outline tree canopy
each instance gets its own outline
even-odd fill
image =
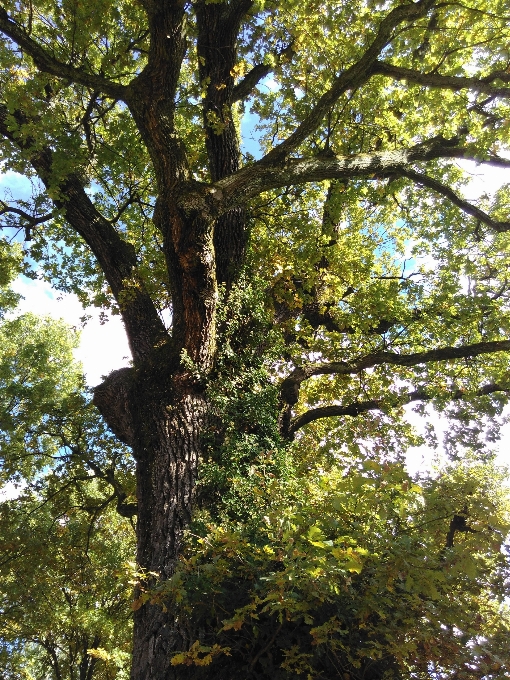
[[[3,505],[5,652],[13,658],[11,676],[90,680],[124,673],[130,646],[125,580],[135,581],[132,679],[333,677],[348,680],[395,678],[502,678],[508,674],[505,541],[509,520],[502,473],[491,456],[509,393],[509,280],[510,184],[471,200],[465,161],[508,169],[510,71],[508,3],[423,0],[310,2],[142,0],[138,2],[23,0],[0,4],[0,131],[3,168],[31,178],[32,198],[5,194],[0,205],[2,305],[15,303],[7,283],[19,268],[122,318],[133,355],[132,367],[113,371],[93,392],[93,405],[70,355],[74,340],[64,326],[24,316],[2,320],[0,361],[2,476],[26,484],[21,497]],[[410,479],[402,462],[407,448],[422,441],[402,415],[409,403],[425,416],[431,407],[451,422],[444,446],[450,461],[421,479]],[[132,549],[131,527],[136,524],[136,567],[125,567]],[[28,593],[21,572],[46,594]],[[47,565],[39,577],[34,554]],[[33,616],[19,616],[34,603]]]

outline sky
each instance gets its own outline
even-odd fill
[[[113,315],[105,322],[101,322],[98,310],[92,309],[85,310],[91,317],[83,328],[80,319],[85,313],[75,294],[66,294],[56,291],[46,282],[19,277],[14,284],[14,289],[24,297],[19,306],[19,313],[29,312],[60,318],[73,327],[81,329],[80,344],[74,355],[82,364],[89,386],[98,385],[110,371],[129,364],[131,356],[121,318]],[[471,180],[465,191],[465,195],[468,200],[474,200],[483,193],[492,193],[502,184],[510,179],[510,171],[484,166],[478,166],[472,162],[462,162],[462,166],[471,176]],[[438,452],[423,446],[410,449],[407,456],[407,464],[409,471],[413,474],[430,468]],[[30,188],[27,180],[11,172],[0,176],[0,199],[6,190],[11,192],[14,197],[27,196]],[[503,429],[502,438],[498,446],[500,463],[510,465],[510,424]],[[407,409],[407,418],[422,432],[427,421],[413,412],[411,404]],[[428,422],[433,422],[440,439],[446,425],[437,416],[431,414]],[[256,155],[256,140],[246,143],[245,149]],[[245,125],[253,131],[254,121],[250,119]]]

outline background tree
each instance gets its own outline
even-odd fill
[[[2,499],[0,517],[0,660],[1,678],[43,678],[51,680],[129,677],[130,631],[128,570],[127,561],[132,560],[134,534],[128,518],[133,514],[127,495],[134,482],[130,460],[101,423],[95,410],[87,405],[80,365],[73,358],[72,352],[77,344],[77,335],[60,322],[28,315],[4,318],[0,323],[0,438],[1,456],[0,479],[19,486],[15,499]],[[1,304],[3,313],[15,305],[16,297],[8,287],[9,280],[19,270],[21,249],[3,244]]]
[[[141,577],[135,621],[132,678],[154,680],[193,673],[200,644],[193,627],[154,595],[158,588],[170,598],[186,529],[200,506],[215,520],[247,521],[249,503],[242,501],[247,473],[274,475],[283,489],[304,446],[321,449],[347,471],[346,455],[396,460],[413,436],[400,419],[403,403],[432,401],[461,423],[462,443],[476,449],[482,439],[470,422],[495,426],[508,393],[508,189],[504,186],[492,201],[469,202],[462,194],[462,172],[454,161],[465,158],[506,168],[510,163],[501,153],[508,144],[508,10],[506,3],[374,2],[295,3],[142,1],[137,4],[101,2],[4,2],[0,9],[0,30],[3,34],[0,121],[6,166],[34,178],[33,201],[3,203],[4,226],[24,231],[28,252],[54,284],[122,314],[133,356],[133,367],[114,372],[95,390],[94,401],[114,434],[134,452],[137,480],[137,556]],[[348,621],[355,638],[333,666],[314,667],[319,672],[369,674],[359,656],[371,658],[362,630],[366,623],[354,617]],[[263,157],[240,154],[239,123],[247,101],[260,119]],[[373,677],[402,673],[409,661],[377,638],[384,661],[372,668]],[[470,507],[449,508],[446,551],[455,548],[455,533],[468,534]],[[271,678],[273,634],[248,660],[249,673]],[[308,540],[341,549],[320,525]],[[221,669],[225,678],[239,674],[236,655]],[[361,487],[350,490],[362,500]]]
[[[105,510],[104,497],[88,484],[87,493],[81,496],[75,491],[59,497],[48,500],[39,494],[24,492],[18,499],[3,502],[0,549],[2,554],[0,570],[2,574],[0,641],[0,655],[3,678],[44,678],[50,680],[82,680],[120,678],[128,678],[131,654],[130,587],[126,578],[126,561],[131,558],[132,530],[113,510]]]

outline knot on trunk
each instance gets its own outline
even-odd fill
[[[127,367],[111,372],[101,384],[94,388],[93,402],[100,412],[109,427],[122,442],[132,447],[134,440],[134,430],[131,406],[131,395],[134,373],[133,369]]]

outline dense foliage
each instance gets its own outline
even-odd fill
[[[343,0],[314,2],[140,0],[135,2],[58,0],[4,1],[0,7],[0,130],[3,169],[30,178],[33,195],[1,196],[0,217],[5,239],[0,242],[0,481],[18,485],[18,496],[0,504],[0,675],[11,680],[98,680],[127,677],[132,656],[131,680],[337,678],[344,680],[498,680],[510,674],[507,539],[510,520],[504,473],[492,455],[510,392],[509,281],[510,184],[472,200],[463,161],[509,168],[509,6],[504,0],[469,2]],[[134,361],[89,392],[71,355],[78,338],[61,323],[15,313],[9,282],[21,271],[123,318]],[[403,417],[409,403],[427,420],[434,411],[449,421],[441,464],[413,479],[404,468],[408,447],[435,439],[431,423],[423,439]]]

